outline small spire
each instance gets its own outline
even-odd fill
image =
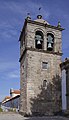
[[[58,21],[58,26],[56,27],[61,27],[60,21]]]
[[[31,18],[30,13],[27,13],[27,18],[26,19],[30,20]]]
[[[39,7],[39,14],[37,16],[38,19],[41,19],[42,17],[41,13],[40,15],[41,7]]]
[[[42,15],[37,15],[37,18],[40,19],[42,18]]]

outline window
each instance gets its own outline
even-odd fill
[[[47,80],[44,80],[43,83],[43,88],[47,88]]]
[[[46,62],[42,62],[42,69],[47,69],[48,67],[48,63]]]
[[[47,50],[49,51],[53,51],[54,45],[54,38],[53,34],[49,33],[47,35]]]
[[[22,65],[21,67],[22,75],[24,72],[24,65]]]
[[[35,36],[35,47],[38,49],[43,49],[43,33],[40,31],[36,31]]]

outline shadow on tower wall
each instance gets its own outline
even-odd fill
[[[36,95],[38,96],[30,99],[32,116],[36,116],[40,115],[38,116],[49,115],[53,115],[59,112],[60,110],[61,112],[61,77],[58,75],[54,76],[53,77],[52,82],[50,82],[46,85],[48,86],[41,85],[40,89],[39,87],[40,91],[40,94]]]

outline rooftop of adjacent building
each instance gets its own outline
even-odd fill
[[[14,90],[12,87],[10,90],[10,94],[10,96],[6,96],[3,100],[2,103],[6,102],[17,97],[19,97],[20,93],[20,90]],[[15,94],[13,95],[11,95],[11,94]]]
[[[6,96],[3,100],[2,103],[3,103],[11,98],[10,96]]]
[[[10,89],[10,94],[14,93],[15,94],[20,94],[20,90],[16,90]]]
[[[62,69],[64,69],[69,68],[69,58],[65,58],[65,59],[60,65]]]
[[[10,99],[11,97],[10,96],[6,96],[5,99]]]

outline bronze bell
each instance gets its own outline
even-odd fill
[[[50,43],[48,43],[48,48],[52,48],[52,44]]]
[[[41,41],[39,39],[37,42],[37,45],[40,45],[41,43]]]

